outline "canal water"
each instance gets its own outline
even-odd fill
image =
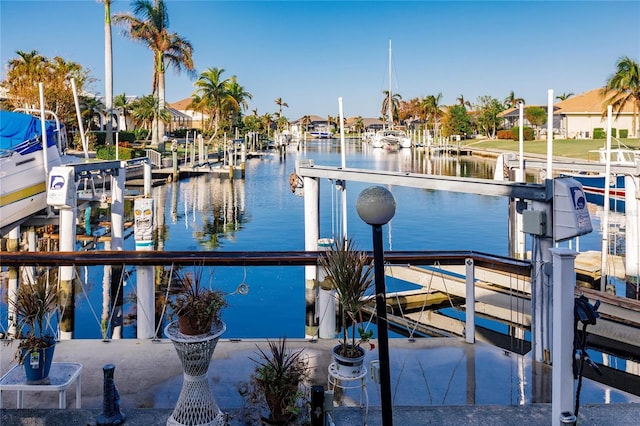
[[[304,223],[303,198],[291,193],[288,176],[294,171],[297,160],[312,160],[316,165],[338,166],[342,163],[339,140],[311,140],[302,148],[288,147],[285,158],[275,154],[247,160],[245,180],[220,179],[215,176],[199,176],[153,188],[153,197],[156,203],[156,223],[160,226],[158,250],[219,251],[304,250]],[[508,255],[508,202],[507,198],[400,187],[388,187],[398,202],[394,219],[383,228],[385,250],[471,250],[501,255]],[[229,294],[229,307],[224,310],[223,318],[227,324],[226,338],[304,337],[305,321],[304,267],[218,267],[213,269],[211,284]],[[428,158],[423,154],[404,150],[389,153],[349,139],[346,150],[346,167],[437,174],[478,178],[492,178],[495,161],[468,157],[439,156]],[[101,338],[100,318],[102,306],[102,267],[80,269],[83,288],[77,290],[75,338]],[[333,181],[321,181],[320,236],[325,237],[339,236],[341,201]],[[355,199],[370,184],[347,182],[347,199],[348,233],[362,250],[371,250],[371,228],[359,218],[355,209]],[[128,266],[124,290],[125,338],[135,337],[135,270]],[[592,218],[594,233],[579,238],[580,251],[600,249],[599,219],[596,214]],[[132,229],[125,232],[124,250],[135,250]],[[406,288],[406,284],[388,280],[388,291],[395,291]],[[241,283],[249,286],[248,294],[242,295],[235,291]],[[6,304],[2,309],[2,326],[6,328]]]

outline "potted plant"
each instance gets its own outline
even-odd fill
[[[335,291],[340,305],[342,322],[341,332],[342,336],[341,343],[333,348],[334,356],[338,373],[343,376],[358,376],[361,372],[365,353],[360,344],[369,339],[373,335],[373,331],[367,331],[360,325],[361,317],[360,310],[368,302],[364,297],[371,286],[373,281],[373,266],[369,261],[365,252],[357,250],[352,239],[340,239],[331,243],[330,248],[318,259],[319,266],[325,270],[327,280],[330,280]]]
[[[267,340],[269,350],[265,351],[258,346],[257,359],[251,358],[256,364],[247,389],[243,395],[250,406],[268,408],[269,417],[262,417],[263,422],[270,424],[292,424],[299,420],[303,412],[305,397],[304,381],[309,377],[309,368],[307,360],[303,356],[303,349],[293,351],[287,346],[286,337],[273,341]],[[251,413],[258,413],[255,409]]]
[[[53,358],[56,340],[49,326],[58,308],[58,291],[55,278],[50,281],[48,273],[39,273],[35,278],[33,283],[24,282],[18,288],[15,300],[10,301],[15,313],[17,332],[17,337],[21,339],[16,354],[16,358],[20,364],[24,365],[28,384],[46,383]]]
[[[175,282],[178,287],[178,292],[175,298],[168,303],[172,310],[172,317],[174,314],[177,318],[179,331],[183,334],[188,335],[197,335],[210,333],[212,326],[217,326],[220,321],[220,316],[221,310],[227,306],[226,295],[221,291],[204,287],[202,283],[203,268],[198,268],[193,272],[176,274]]]

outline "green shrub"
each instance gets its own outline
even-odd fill
[[[535,134],[533,128],[526,126],[523,129],[523,137],[525,141],[529,141],[534,140]],[[511,138],[516,141],[519,141],[519,126],[518,126],[511,128]]]
[[[135,142],[136,138],[134,132],[126,131],[120,131],[119,134],[118,139],[119,137],[119,142],[127,142],[131,143]]]
[[[191,138],[193,137],[194,131],[198,130],[193,128],[189,129],[184,128],[182,129],[178,129],[173,131],[173,137],[178,138],[184,138],[186,137],[186,133],[189,132]]]
[[[611,131],[611,136],[613,137],[617,137],[617,130],[616,128],[612,128]]]
[[[619,137],[622,138],[628,138],[628,129],[620,129],[619,133]]]
[[[104,160],[116,160],[115,151],[115,146],[101,146],[96,151],[96,158]],[[118,160],[128,160],[133,158],[134,150],[130,148],[122,147],[118,147]]]
[[[593,131],[593,139],[605,139],[606,137],[606,133],[603,128],[594,128]]]

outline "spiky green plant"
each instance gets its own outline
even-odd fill
[[[268,407],[270,412],[270,421],[277,422],[285,421],[300,414],[305,391],[301,388],[309,375],[309,368],[307,360],[303,356],[303,349],[292,351],[287,345],[286,336],[276,341],[267,340],[269,349],[265,351],[258,346],[257,358],[250,358],[256,365],[250,381],[250,391],[245,395],[250,405],[255,406],[260,405]]]
[[[15,300],[9,300],[14,310],[17,328],[17,337],[22,339],[18,347],[17,358],[22,363],[24,356],[36,349],[42,349],[50,346],[53,339],[52,333],[48,333],[48,327],[58,308],[58,288],[54,279],[50,282],[48,272],[42,272],[37,274],[32,283],[24,282],[19,285]],[[22,349],[28,350],[23,356]]]
[[[353,239],[339,239],[332,242],[331,247],[318,258],[319,266],[324,269],[326,276],[331,282],[333,287],[336,291],[342,313],[342,331],[343,343],[341,347],[340,355],[351,358],[360,356],[359,344],[371,337],[372,332],[365,332],[362,327],[356,327],[360,313],[361,308],[369,302],[364,298],[373,281],[373,267],[365,252],[356,249]],[[350,324],[353,324],[350,337],[348,332]],[[358,336],[355,334],[358,329]]]

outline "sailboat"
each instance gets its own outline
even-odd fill
[[[395,129],[393,125],[392,102],[392,80],[391,76],[392,72],[392,51],[391,40],[389,40],[389,84],[387,108],[387,116],[388,128],[376,132],[372,139],[372,146],[375,148],[382,148],[388,151],[396,151],[401,148],[411,148],[412,144],[411,140],[403,130]]]

